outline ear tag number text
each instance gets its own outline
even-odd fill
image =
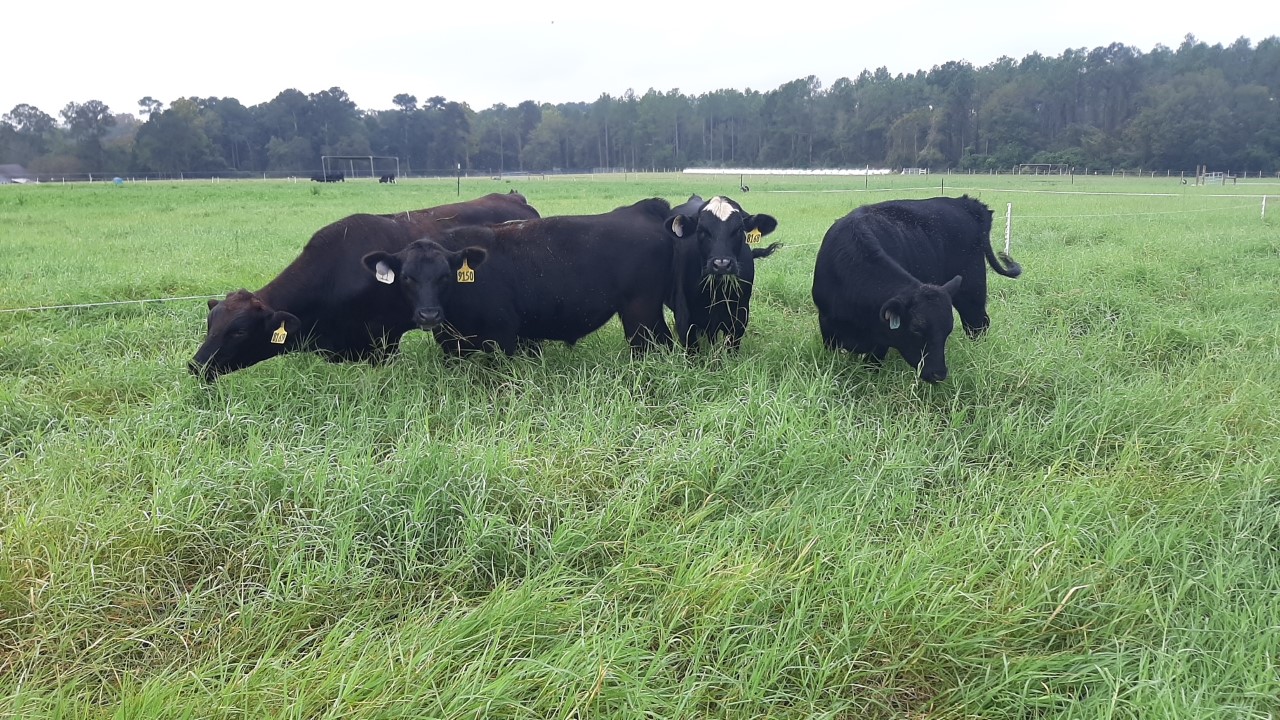
[[[748,244],[754,244],[760,241],[762,237],[762,233],[758,229],[754,229],[746,234],[746,240]]]
[[[285,324],[282,322],[279,328],[273,331],[270,342],[273,344],[284,344],[287,337],[287,332],[285,328]]]
[[[457,283],[475,283],[475,271],[469,266],[468,261],[464,258],[462,266],[457,270]]]

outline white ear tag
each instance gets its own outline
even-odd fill
[[[683,220],[681,216],[677,216],[672,223],[672,229],[674,234],[678,237],[683,237]]]
[[[376,266],[375,278],[380,282],[386,284],[392,284],[395,279],[395,273],[385,262],[379,261]]]
[[[889,325],[890,329],[897,330],[900,326],[900,318],[897,314],[891,313],[889,315]]]

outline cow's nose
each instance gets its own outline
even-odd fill
[[[206,383],[212,383],[218,378],[219,372],[209,365],[197,363],[194,359],[188,363],[189,372],[197,377]]]
[[[937,383],[946,380],[949,372],[945,369],[940,371],[926,372],[922,372],[921,379],[930,383]]]
[[[418,309],[415,314],[415,320],[418,325],[422,327],[433,327],[439,324],[443,315],[439,309]]]
[[[711,268],[718,272],[725,272],[730,269],[732,262],[730,258],[716,258],[711,261]]]

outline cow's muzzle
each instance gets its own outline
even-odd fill
[[[220,373],[209,364],[202,364],[192,359],[188,364],[188,369],[191,374],[196,376],[207,383],[212,383],[217,379]]]
[[[721,275],[736,274],[736,264],[732,258],[722,257],[720,258],[713,258],[708,261],[705,268],[706,274]]]
[[[419,309],[414,312],[414,321],[422,330],[430,330],[440,325],[443,319],[443,313],[439,308],[433,309]]]

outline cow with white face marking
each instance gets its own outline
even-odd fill
[[[738,348],[748,325],[750,300],[753,291],[755,259],[767,257],[780,247],[780,242],[764,248],[752,248],[749,244],[774,231],[778,225],[776,219],[766,214],[750,215],[734,200],[718,196],[706,201],[695,195],[675,209],[666,222],[667,229],[676,239],[673,259],[674,285],[668,304],[675,316],[678,338],[689,352],[696,351],[700,335],[712,344],[722,335],[727,346],[734,351]]]

